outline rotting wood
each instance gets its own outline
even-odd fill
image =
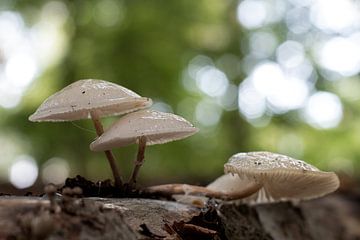
[[[338,194],[333,194],[323,198],[309,201],[305,201],[295,205],[289,202],[276,203],[251,206],[237,204],[233,202],[219,203],[212,200],[207,207],[202,209],[176,202],[147,199],[125,198],[121,199],[107,198],[57,198],[57,203],[62,211],[50,212],[50,201],[42,198],[20,197],[0,197],[0,239],[119,239],[197,239],[201,236],[205,239],[280,239],[356,239],[360,237],[360,208],[358,195]]]

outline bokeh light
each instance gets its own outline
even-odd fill
[[[46,68],[60,60],[66,49],[64,34],[62,30],[68,16],[67,6],[64,3],[56,1],[50,1],[43,6],[39,20],[33,27],[27,27],[21,15],[17,12],[9,11],[0,12],[0,67],[2,61],[4,66],[0,68],[0,106],[4,108],[14,108],[18,106],[25,92],[34,79]]]
[[[36,180],[38,176],[38,167],[36,162],[34,158],[30,156],[26,155],[21,155],[16,158],[9,171],[9,181],[17,188],[22,189],[27,188],[33,185]]]
[[[228,86],[228,80],[226,76],[223,72],[216,68],[212,66],[204,66],[198,70],[195,77],[198,88],[203,92],[208,95],[212,97],[215,97],[220,96],[224,94]]]
[[[253,28],[258,28],[264,25],[266,21],[267,15],[267,8],[266,3],[265,1],[257,0],[247,0],[243,1],[238,5],[237,14],[238,21],[245,27],[250,29]]]
[[[58,185],[64,183],[64,182],[69,175],[70,171],[70,167],[68,161],[62,158],[56,157],[54,157],[45,162],[42,167],[41,174],[42,181],[46,184],[50,183]]]
[[[311,23],[309,17],[309,13],[308,8],[304,7],[297,7],[292,9],[291,9],[287,12],[285,20],[288,28],[292,33],[297,34],[303,34],[308,32],[311,28]]]
[[[260,93],[257,90],[254,86],[254,85],[249,79],[245,79],[242,83],[239,88],[239,95],[238,100],[239,110],[248,120],[257,119],[263,116],[266,112],[266,100],[264,96]]]
[[[222,114],[222,109],[216,104],[207,100],[202,100],[197,104],[195,113],[196,119],[200,124],[206,127],[216,126],[219,122]]]
[[[284,42],[278,47],[276,52],[277,60],[283,67],[288,68],[292,68],[298,66],[303,62],[305,57],[304,48],[301,44],[295,41],[288,41]]]
[[[18,105],[25,90],[37,74],[37,62],[34,53],[31,48],[31,44],[27,30],[24,25],[21,15],[15,12],[6,11],[0,13],[0,53],[2,53],[2,58],[3,66],[0,70],[0,106],[7,108],[13,108]]]
[[[11,83],[12,87],[19,88],[25,87],[26,86],[33,80],[37,73],[37,65],[34,58],[32,58],[30,54],[23,53],[19,53],[11,56],[8,61],[5,67],[5,76],[10,83]],[[24,51],[19,50],[22,52]]]
[[[360,70],[360,32],[358,34],[348,38],[339,37],[335,37],[330,39],[324,43],[323,47],[319,51],[320,58],[319,60],[321,65],[326,68],[333,71],[337,72],[345,76],[351,76],[357,74]]]
[[[265,97],[274,113],[279,113],[288,111],[293,109],[297,109],[301,107],[304,103],[307,97],[309,89],[308,89],[306,81],[296,78],[287,77],[281,67],[277,64],[272,62],[266,62],[260,64],[256,66],[251,76],[251,80],[253,81],[255,89],[262,95]]]
[[[276,36],[273,32],[267,31],[259,31],[252,33],[249,40],[251,54],[257,58],[266,58],[271,57],[275,50],[277,45],[278,45],[278,40]],[[266,42],[266,44],[263,43]]]
[[[308,123],[314,127],[324,129],[333,128],[337,126],[341,122],[343,115],[343,110],[341,102],[339,98],[334,94],[327,92],[321,92],[321,91],[312,95],[309,99],[304,110],[304,115],[305,119]]]
[[[310,9],[310,19],[314,25],[322,30],[332,32],[345,33],[359,27],[360,25],[360,11],[359,6],[356,1],[348,0],[334,0],[330,1],[322,0],[315,0]]]
[[[228,85],[226,90],[224,94],[218,98],[218,102],[222,108],[228,111],[236,110],[238,105],[237,103],[238,95],[238,89],[236,85],[232,84],[231,84],[229,85]]]

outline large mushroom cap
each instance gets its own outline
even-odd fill
[[[224,166],[225,172],[238,174],[240,178],[254,181],[263,185],[262,190],[268,200],[299,199],[309,199],[319,197],[334,191],[339,187],[339,180],[336,174],[332,172],[324,172],[309,164],[303,161],[292,158],[284,155],[268,152],[250,152],[248,153],[239,153],[232,156]]]
[[[29,117],[29,121],[70,121],[90,118],[90,111],[96,110],[97,114],[100,116],[105,116],[118,115],[145,108],[150,106],[152,103],[151,99],[142,97],[130,90],[117,84],[101,80],[89,79],[84,80],[80,80],[73,83],[47,98],[36,111],[36,112]]]
[[[120,147],[135,143],[139,137],[146,136],[146,144],[149,145],[160,144],[185,138],[192,135],[198,131],[192,124],[183,118],[177,115],[169,113],[160,112],[152,110],[141,110],[143,111],[134,112],[126,115],[117,121],[89,146],[92,151],[102,151],[111,149],[115,147]]]

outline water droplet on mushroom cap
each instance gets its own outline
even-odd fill
[[[194,134],[199,130],[192,125],[192,124],[183,118],[177,115],[169,113],[165,113],[152,110],[141,110],[143,111],[134,112],[126,115],[118,120],[97,139],[89,145],[92,151],[99,151],[108,150],[116,147],[120,147],[135,143],[139,137],[144,136],[146,137],[146,144],[149,145],[160,144],[185,138]]]
[[[30,121],[70,121],[90,118],[89,112],[96,110],[100,117],[107,116],[118,115],[130,112],[149,107],[152,103],[151,99],[142,97],[130,90],[114,83],[102,80],[90,79],[85,79],[74,82],[46,99],[35,112],[29,118]]]
[[[292,158],[284,155],[268,152],[250,152],[248,153],[240,153],[233,155],[225,165],[224,164],[225,173],[231,173],[236,174],[242,179],[253,181],[263,185],[262,191],[268,200],[306,199],[316,198],[325,195],[334,191],[339,187],[339,180],[337,176],[334,172],[324,172],[309,164],[303,161]]]

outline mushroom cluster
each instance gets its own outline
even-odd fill
[[[77,81],[73,83],[46,99],[28,120],[37,122],[46,121],[71,121],[90,118],[93,122],[98,136],[90,145],[91,151],[104,151],[113,173],[115,184],[121,190],[124,185],[117,167],[116,161],[111,149],[138,143],[138,151],[131,176],[127,184],[128,189],[134,188],[140,167],[143,165],[146,146],[165,143],[186,138],[196,133],[198,129],[185,119],[174,114],[145,109],[152,105],[152,99],[142,97],[130,90],[117,84],[101,80],[87,79]],[[236,200],[241,199],[247,202],[269,202],[274,201],[308,199],[319,197],[335,191],[339,186],[339,180],[336,174],[332,172],[324,172],[305,162],[284,155],[268,152],[249,152],[234,154],[224,166],[225,175],[221,176],[206,187],[183,184],[168,184],[149,187],[142,191],[149,193],[166,195],[170,196],[184,194],[191,197],[195,196],[208,197],[226,200]],[[109,116],[122,115],[126,114],[113,123],[105,132],[99,118]]]
[[[132,175],[129,181],[129,186],[134,186],[138,172],[144,160],[144,156],[145,146],[173,141],[185,138],[192,135],[198,131],[192,124],[183,118],[174,114],[160,112],[152,110],[137,111],[142,109],[149,108],[152,104],[151,98],[145,98],[126,88],[111,82],[93,79],[87,79],[74,82],[46,99],[39,107],[34,114],[29,117],[30,121],[37,122],[48,121],[52,122],[61,121],[71,121],[90,118],[93,121],[98,137],[90,146],[91,150],[96,151],[104,151],[110,165],[114,178],[115,184],[118,188],[122,188],[123,184],[115,159],[111,149],[115,147],[120,147],[135,143],[139,144],[138,154]],[[116,122],[108,129],[104,131],[103,127],[100,120],[101,117],[121,115],[127,114]]]

